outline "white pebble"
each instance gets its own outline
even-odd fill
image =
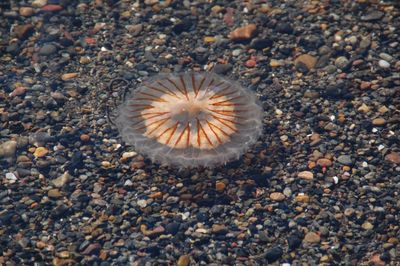
[[[390,67],[390,63],[386,61],[381,59],[380,61],[379,59],[379,63],[378,63],[381,68],[389,68]]]
[[[142,208],[145,208],[147,205],[147,201],[145,200],[138,200],[137,203],[138,206]]]
[[[17,179],[17,178],[14,173],[6,173],[6,175],[5,175],[7,180],[9,180],[9,183],[15,183]]]
[[[367,168],[368,167],[368,163],[365,161],[362,163],[362,167]]]
[[[334,183],[337,184],[339,183],[339,180],[337,176],[334,176],[333,179]]]
[[[381,145],[378,146],[378,150],[380,151],[384,149],[385,147],[385,146],[381,144]]]
[[[124,186],[132,186],[133,184],[131,180],[126,180],[124,184]]]

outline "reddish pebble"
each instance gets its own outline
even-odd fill
[[[18,86],[20,87],[16,87],[16,89],[14,89],[14,91],[9,95],[13,97],[18,96],[24,95],[26,92],[26,88],[22,86]]]
[[[363,90],[369,89],[371,86],[371,82],[366,81],[362,81],[360,85],[360,88]]]
[[[250,59],[246,61],[245,66],[249,68],[253,68],[256,64],[256,61],[254,59]]]
[[[85,37],[85,42],[90,45],[92,45],[96,44],[96,39],[88,37],[86,39]]]
[[[90,136],[86,134],[82,134],[80,137],[81,141],[82,141],[86,142],[90,140]]]
[[[234,23],[233,17],[234,13],[234,9],[232,8],[227,8],[227,11],[225,15],[224,16],[223,20],[228,26],[232,26]]]
[[[43,6],[41,10],[43,11],[50,12],[59,11],[63,9],[63,7],[59,5],[50,4],[50,5]]]

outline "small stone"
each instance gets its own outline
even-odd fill
[[[47,0],[34,0],[32,3],[32,7],[36,8],[40,8],[46,5],[47,4]]]
[[[370,110],[368,106],[364,103],[357,109],[359,112],[366,113],[368,113]]]
[[[391,152],[391,153],[386,155],[385,158],[385,160],[395,164],[400,164],[400,153],[395,152]]]
[[[309,196],[302,193],[299,193],[295,198],[296,201],[299,202],[308,203],[310,200]]]
[[[250,59],[245,62],[245,66],[249,68],[252,68],[256,66],[256,61],[254,59]]]
[[[298,236],[295,234],[293,235],[291,235],[287,237],[287,241],[288,245],[290,251],[292,251],[296,249],[301,245],[302,241],[302,239]]]
[[[179,257],[177,264],[177,266],[188,266],[190,262],[190,256],[188,255],[183,255]]]
[[[329,159],[325,158],[321,158],[317,160],[317,164],[322,167],[330,167],[332,165],[332,161]]]
[[[80,64],[89,64],[91,62],[91,58],[87,56],[84,56],[80,57],[80,61],[79,59]]]
[[[343,165],[352,165],[353,163],[352,157],[349,155],[340,155],[337,159],[337,161]]]
[[[345,57],[343,56],[338,57],[335,61],[335,66],[342,70],[345,70],[349,65],[349,60]]]
[[[84,142],[88,142],[90,140],[90,136],[87,134],[81,134],[80,136],[80,140]]]
[[[216,64],[213,69],[214,72],[218,74],[225,74],[231,70],[232,69],[232,65],[230,64]]]
[[[49,153],[49,150],[44,147],[39,147],[37,148],[36,148],[33,155],[38,158],[41,158],[45,156]]]
[[[238,28],[231,32],[230,33],[228,37],[232,40],[235,41],[249,40],[250,39],[254,36],[257,29],[257,26],[254,24],[249,24],[245,26]]]
[[[206,36],[205,38],[204,36],[204,42],[207,44],[211,44],[215,42],[216,41],[215,37],[210,36]]]
[[[217,234],[225,234],[229,231],[228,230],[225,225],[221,224],[213,224],[212,229],[212,233]]]
[[[364,21],[373,21],[380,20],[384,15],[384,13],[380,11],[376,10],[374,10],[370,12],[365,15],[361,16],[361,20]]]
[[[13,173],[6,173],[5,176],[9,183],[15,183],[17,179],[16,175]]]
[[[78,76],[80,74],[78,73],[66,73],[62,75],[61,78],[63,81],[66,81],[74,78]]]
[[[46,5],[41,8],[42,11],[49,12],[54,12],[62,10],[64,8],[60,5],[50,4],[48,5]]]
[[[285,199],[285,195],[283,193],[279,192],[274,192],[270,194],[270,199],[274,201],[283,201]]]
[[[381,257],[380,254],[377,253],[373,255],[370,260],[370,263],[375,266],[384,266],[387,264],[379,257]]]
[[[386,61],[381,59],[378,63],[381,68],[386,68],[384,69],[389,68],[390,68],[390,63]]]
[[[348,216],[352,216],[355,212],[356,211],[352,208],[346,208],[344,211],[344,215],[350,217]]]
[[[297,177],[307,180],[312,180],[313,178],[313,173],[309,171],[301,171],[303,172],[299,172],[297,176]]]
[[[12,140],[4,142],[0,146],[0,158],[2,157],[7,158],[11,158],[15,157],[16,153],[17,146],[17,142],[13,140]]]
[[[365,230],[370,230],[374,228],[373,224],[371,224],[371,223],[367,221],[368,222],[364,222],[362,225],[362,228]]]
[[[215,187],[217,191],[221,191],[220,192],[224,190],[226,186],[225,183],[218,181],[217,180]]]
[[[270,61],[270,66],[273,67],[279,67],[283,65],[280,60],[272,59]]]
[[[65,173],[60,176],[55,179],[54,179],[51,181],[54,186],[58,188],[60,188],[64,186],[72,178],[68,172],[67,170]]]
[[[28,17],[29,17],[33,15],[34,9],[30,7],[22,7],[19,9],[19,13],[21,16]]]
[[[136,153],[138,152],[132,151],[128,152],[124,152],[122,155],[122,159],[126,160],[127,159],[134,157],[138,154]]]
[[[21,96],[25,94],[27,90],[26,87],[22,86],[17,86],[19,87],[16,87],[10,95],[10,96],[14,97],[19,96]]]
[[[87,246],[87,248],[81,253],[84,255],[91,255],[97,253],[101,249],[101,245],[98,243],[94,243]]]
[[[47,56],[55,53],[56,51],[57,53],[57,47],[55,45],[51,44],[46,44],[44,45],[40,48],[39,53],[41,55]]]
[[[313,68],[317,62],[317,58],[311,55],[307,54],[303,54],[296,58],[295,61],[296,69],[302,72],[307,72]]]
[[[13,32],[16,36],[18,38],[22,40],[23,40],[29,37],[33,32],[34,26],[31,24],[27,24],[23,25],[18,25],[13,28]]]
[[[252,41],[250,45],[252,49],[261,50],[266,48],[271,47],[273,46],[273,42],[272,39],[266,38],[257,38],[253,40]]]
[[[393,57],[390,55],[386,53],[381,53],[380,52],[379,57],[384,60],[389,62],[393,60]]]
[[[61,191],[60,193],[59,189],[50,189],[48,192],[48,197],[53,198],[61,198],[62,196]]]
[[[276,261],[283,256],[283,251],[281,247],[277,246],[267,250],[265,253],[265,258],[268,262],[268,264],[272,263]]]
[[[218,5],[216,5],[212,7],[211,10],[212,12],[216,14],[220,13],[223,9],[224,8]]]
[[[70,257],[70,252],[66,251],[62,251],[60,252],[56,255],[60,258],[65,258],[63,259],[68,258]]]
[[[144,208],[147,206],[147,201],[145,200],[138,200],[137,203],[139,207]]]
[[[389,110],[386,106],[382,106],[377,110],[382,114],[383,114],[389,111]]]
[[[384,126],[386,124],[386,120],[383,118],[379,117],[377,118],[376,118],[372,120],[372,124],[376,126]]]
[[[305,235],[304,240],[305,242],[312,243],[319,243],[321,239],[320,240],[320,236],[317,233],[313,232],[309,232]]]
[[[360,89],[365,90],[370,88],[371,86],[371,82],[366,81],[362,81],[360,85]]]

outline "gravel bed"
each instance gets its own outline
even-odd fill
[[[306,1],[154,0],[135,1],[123,0],[0,0],[0,265],[282,265],[400,265],[400,147],[399,143],[400,101],[400,5],[398,1],[341,0]],[[212,169],[179,169],[153,163],[130,146],[124,144],[112,123],[115,107],[120,102],[125,90],[133,89],[144,80],[161,72],[169,73],[187,71],[212,71],[236,80],[256,93],[265,111],[263,134],[254,146],[238,160]]]

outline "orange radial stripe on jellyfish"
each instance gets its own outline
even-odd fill
[[[136,150],[148,156],[155,161],[185,167],[207,166],[218,165],[237,158],[256,142],[262,131],[262,109],[259,105],[254,94],[237,83],[212,73],[183,73],[178,75],[166,74],[161,74],[144,83],[127,96],[126,101],[119,107],[116,124],[124,140],[128,144],[134,145]]]

